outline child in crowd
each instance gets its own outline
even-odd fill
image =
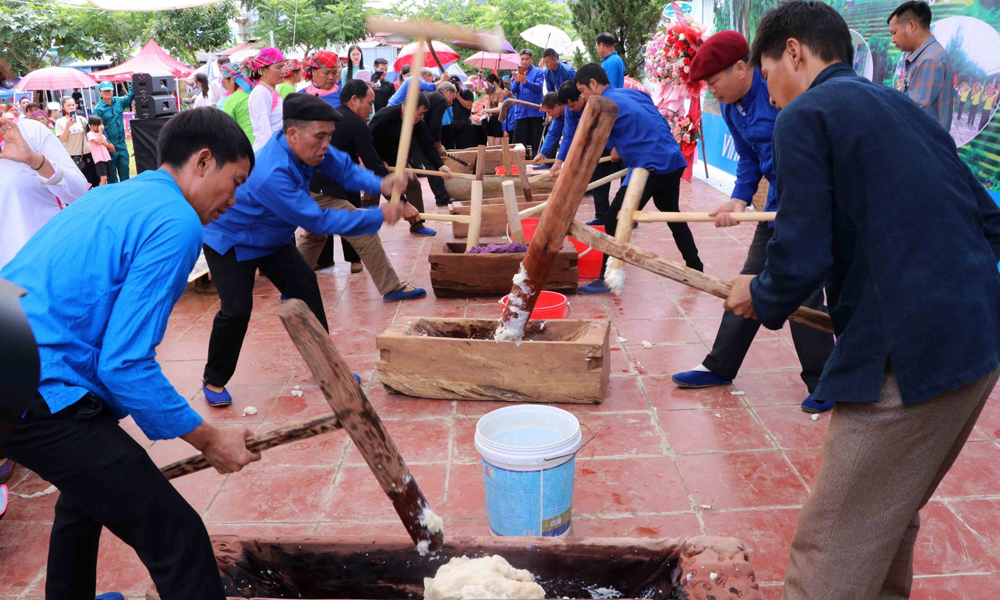
[[[96,172],[100,179],[99,185],[103,186],[107,184],[108,167],[111,159],[110,154],[115,152],[115,147],[107,139],[103,133],[103,123],[100,117],[93,115],[88,118],[90,130],[87,137],[95,165]]]

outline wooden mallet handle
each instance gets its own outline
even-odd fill
[[[661,212],[635,211],[633,215],[633,221],[645,223],[664,222],[668,223],[675,222],[714,222],[715,218],[708,213],[688,212]],[[776,212],[744,212],[730,214],[737,222],[769,222],[775,220]]]
[[[416,111],[418,106],[418,97],[420,93],[420,71],[424,63],[424,45],[430,43],[426,37],[419,37],[418,45],[411,64],[411,82],[408,86],[404,102],[402,125],[396,159],[396,165],[404,168],[408,161],[410,152]],[[390,207],[394,208],[400,204],[401,192],[398,186],[394,186],[392,192],[390,200]]]

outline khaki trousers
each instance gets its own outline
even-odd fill
[[[355,249],[368,271],[380,294],[384,295],[398,288],[401,282],[393,268],[377,234],[356,236],[343,236]],[[311,268],[315,267],[328,235],[309,232],[302,228],[298,228],[296,236],[297,240],[296,245],[306,262]],[[320,207],[326,209],[353,211],[358,209],[345,199],[336,198],[327,195],[310,193]]]
[[[800,514],[792,546],[783,595],[784,600],[875,600],[904,599],[909,598],[913,572],[913,549],[920,523],[918,511],[927,503],[961,451],[1000,374],[1000,370],[959,389],[912,406],[904,406],[893,370],[887,367],[880,400],[874,403],[837,403],[830,422],[817,481]]]

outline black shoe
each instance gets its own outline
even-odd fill
[[[435,203],[437,207],[445,207],[449,206],[452,202],[450,199],[444,202],[436,200]]]

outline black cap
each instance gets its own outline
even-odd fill
[[[283,105],[283,119],[303,121],[315,121],[332,122],[341,121],[342,116],[334,107],[324,100],[316,96],[305,93],[291,93],[285,99]]]

